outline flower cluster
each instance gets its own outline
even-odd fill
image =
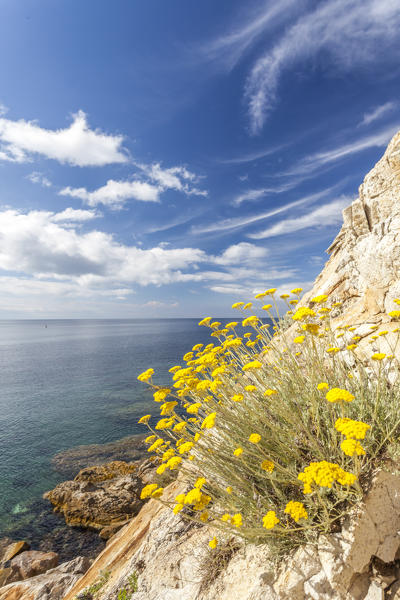
[[[386,365],[394,361],[393,356],[377,351],[372,354],[371,361],[385,361],[371,369],[378,379],[371,382],[357,354],[358,342],[363,343],[356,327],[334,327],[331,312],[337,313],[341,303],[330,302],[326,295],[315,296],[310,302],[311,306],[298,306],[301,287],[277,298],[275,287],[256,294],[256,301],[268,297],[268,304],[259,303],[265,317],[253,314],[240,320],[223,323],[206,316],[198,324],[209,329],[212,343],[194,345],[171,370],[171,385],[156,385],[152,367],[139,375],[139,381],[147,383],[152,390],[158,418],[147,414],[138,420],[151,430],[145,440],[156,467],[157,479],[141,490],[142,499],[155,498],[169,505],[175,514],[203,523],[213,523],[227,533],[253,540],[274,536],[276,540],[290,539],[305,540],[319,529],[327,531],[342,509],[361,498],[360,474],[368,462],[362,457],[368,452],[368,459],[387,445],[400,425],[397,403],[385,375]],[[174,502],[165,499],[162,476],[166,473],[181,471],[191,486],[186,493],[177,495]],[[242,301],[231,306],[238,311],[255,311],[252,302]],[[373,325],[370,340],[389,340],[385,332],[376,333]],[[278,313],[280,301],[286,303],[289,315],[281,318]],[[208,544],[213,550],[219,544],[216,536]]]

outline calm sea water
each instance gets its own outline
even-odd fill
[[[128,435],[144,433],[143,426],[137,425],[138,418],[154,406],[151,394],[137,379],[137,375],[148,367],[156,369],[155,382],[162,384],[170,381],[168,370],[196,343],[213,341],[207,329],[197,325],[198,319],[163,319],[159,320],[100,320],[0,321],[0,536],[11,534],[17,528],[24,533],[24,523],[29,523],[28,534],[34,537],[32,511],[44,492],[51,489],[64,478],[52,468],[51,459],[58,452],[78,445],[110,442]]]

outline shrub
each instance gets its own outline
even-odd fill
[[[224,325],[207,317],[198,324],[210,328],[214,342],[207,345],[197,344],[183,358],[185,364],[171,367],[172,385],[163,388],[152,383],[153,369],[149,369],[137,377],[152,387],[161,417],[153,428],[148,414],[140,419],[151,431],[146,441],[159,464],[157,473],[180,469],[192,486],[188,493],[179,495],[171,506],[175,513],[181,512],[186,518],[213,525],[229,535],[235,534],[253,542],[268,542],[282,549],[292,545],[315,539],[317,532],[332,530],[352,505],[359,501],[373,467],[377,466],[400,431],[398,364],[396,356],[376,352],[366,361],[360,357],[353,326],[334,328],[332,314],[338,315],[340,303],[329,304],[327,296],[315,297],[310,306],[296,307],[301,289],[282,295],[290,311],[280,318],[273,288],[255,297],[270,300],[263,308],[273,325],[254,315]],[[156,483],[143,487],[142,496],[162,499],[163,489]],[[237,302],[232,307],[246,312],[252,307],[251,303]],[[210,548],[218,547],[218,537],[210,541]]]

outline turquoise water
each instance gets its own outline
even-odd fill
[[[198,319],[165,319],[159,320],[104,320],[0,321],[0,538],[16,529],[23,533],[26,524],[28,536],[35,537],[33,511],[47,511],[47,504],[41,501],[42,494],[64,479],[51,465],[51,458],[59,452],[81,444],[106,443],[130,435],[144,433],[143,426],[137,425],[137,419],[154,405],[151,394],[137,379],[138,374],[149,367],[156,368],[155,382],[162,384],[170,381],[168,371],[195,343],[212,341],[206,328],[198,328]]]

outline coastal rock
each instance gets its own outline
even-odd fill
[[[4,538],[5,544],[3,541],[3,549],[0,544],[0,566],[12,559],[16,556],[22,552],[30,549],[30,544],[25,541],[19,541],[13,542],[8,538]]]
[[[49,570],[56,567],[58,564],[58,555],[53,552],[48,552],[46,553],[38,551],[25,551],[12,559],[10,567],[18,570],[20,574],[20,579],[26,579],[44,573]]]
[[[383,597],[384,592],[389,599],[390,589],[397,590],[400,571],[399,551],[400,541],[400,476],[381,471],[377,474],[363,503],[350,515],[339,533],[321,535],[317,545],[310,545],[299,548],[278,564],[273,560],[266,545],[241,544],[239,540],[224,540],[233,546],[222,566],[215,568],[207,541],[216,533],[211,526],[195,526],[156,501],[151,499],[133,520],[114,536],[83,578],[74,585],[63,600],[70,600],[96,582],[100,571],[110,571],[109,579],[96,596],[96,600],[110,600],[116,598],[121,590],[128,589],[133,573],[137,585],[131,600],[232,600],[364,600]],[[166,488],[164,500],[168,501],[184,490],[184,483],[178,480]]]
[[[88,527],[100,530],[109,525],[120,525],[132,518],[139,510],[143,503],[139,496],[143,486],[141,478],[133,474],[136,469],[136,464],[119,461],[115,461],[105,465],[86,468],[80,471],[73,481],[67,481],[60,484],[53,490],[43,496],[54,505],[54,511],[62,512],[68,525]]]
[[[62,564],[55,568],[49,570],[45,573],[30,578],[23,581],[14,582],[0,588],[0,600],[63,600],[64,596],[75,582],[80,579],[90,566],[91,560],[85,557],[78,557],[71,561]]]

